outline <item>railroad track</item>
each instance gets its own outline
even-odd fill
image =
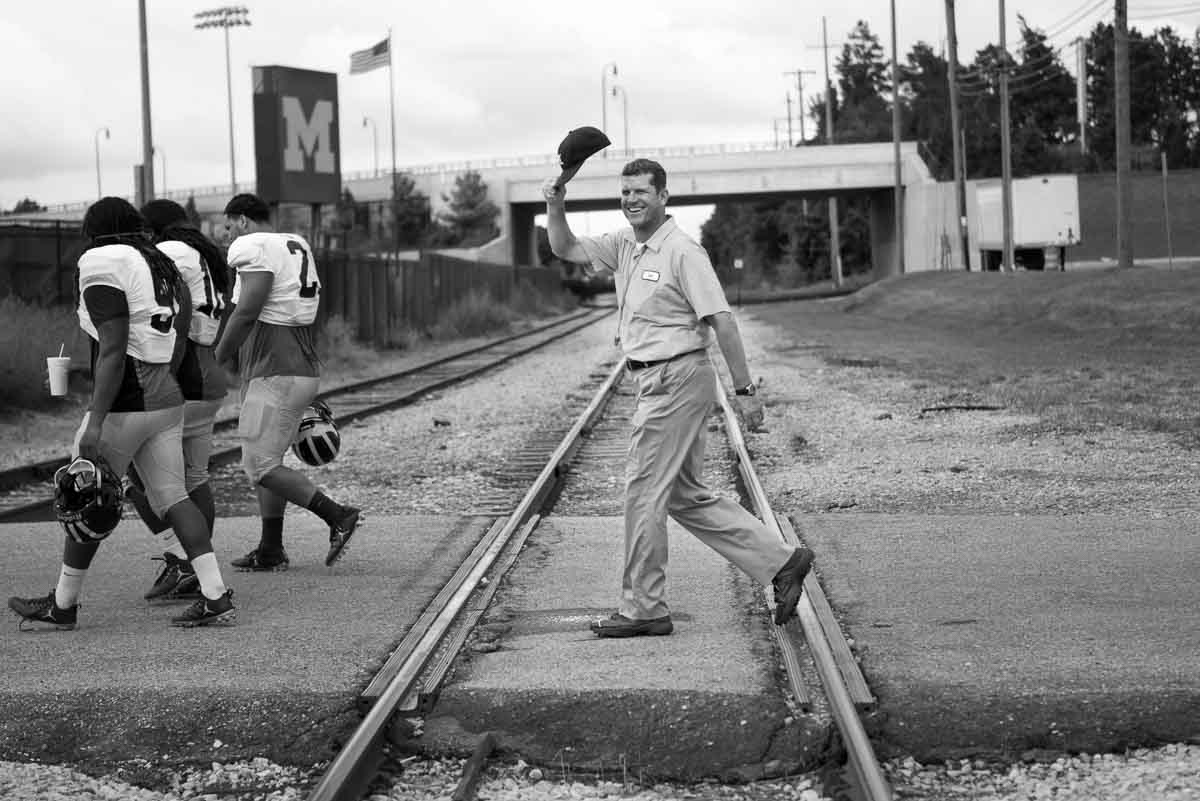
[[[603,372],[593,373],[585,393],[571,399],[580,409],[561,426],[561,437],[553,427],[538,433],[523,452],[509,458],[511,471],[523,481],[524,492],[493,523],[464,562],[422,614],[357,698],[363,718],[310,792],[309,801],[345,801],[361,798],[385,761],[386,733],[396,717],[427,711],[435,702],[439,687],[533,531],[561,497],[565,500],[572,484],[590,485],[588,470],[622,459],[627,442],[627,421],[635,403],[622,360]],[[802,678],[805,667],[814,665],[848,759],[845,773],[855,797],[864,801],[890,801],[893,797],[858,714],[876,703],[815,576],[808,576],[796,619],[783,626],[771,626],[783,659],[789,689],[801,709],[812,709],[812,697]],[[757,515],[784,540],[798,544],[798,537],[787,518],[775,515],[754,469],[734,412],[720,391],[724,426],[744,489]],[[465,769],[460,789],[469,796],[490,746],[486,736]],[[503,498],[492,498],[464,514],[489,514]],[[773,593],[763,586],[763,599],[768,613],[774,613]]]
[[[439,358],[433,359],[399,372],[330,389],[319,395],[333,407],[339,423],[344,425],[414,403],[427,394],[467,380],[561,339],[612,314],[614,307],[596,307],[582,310],[547,323]],[[51,482],[55,471],[69,460],[66,454],[52,459],[0,471],[0,522],[40,521],[53,519]],[[240,453],[236,435],[237,418],[222,418],[214,425],[214,442],[210,465],[215,469],[237,462]]]

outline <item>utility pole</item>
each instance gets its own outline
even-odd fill
[[[1130,178],[1131,126],[1130,109],[1130,78],[1126,0],[1116,0],[1114,22],[1115,93],[1117,214],[1117,268],[1132,268],[1133,254],[1131,235],[1131,212],[1132,198]]]
[[[1001,116],[1002,212],[1003,222],[1003,249],[1001,270],[1015,271],[1015,258],[1013,240],[1013,229],[1011,173],[1011,142],[1009,96],[1009,58],[1006,42],[1005,0],[999,0],[999,44],[1001,63],[999,76]]]
[[[948,44],[948,77],[953,149],[953,176],[956,187],[956,208],[964,271],[970,271],[970,255],[968,226],[966,208],[966,194],[962,139],[960,133],[962,126],[961,122],[957,75],[958,71],[956,22],[955,15],[955,0],[945,0]]]
[[[792,123],[792,102],[789,89],[786,95],[787,115],[788,144],[788,148],[792,147],[794,141]]]
[[[1086,156],[1088,152],[1087,133],[1087,75],[1086,42],[1083,37],[1077,37],[1076,42],[1077,70],[1077,85],[1076,89],[1077,115],[1079,130],[1078,139],[1081,155]]]
[[[837,195],[831,195],[828,199],[828,210],[830,229],[829,247],[830,251],[831,276],[834,287],[840,287],[843,279],[840,246],[838,203]],[[834,125],[832,87],[829,71],[827,32],[826,18],[822,16],[822,32],[825,78],[825,118],[826,140],[831,146],[834,142]]]
[[[903,197],[901,154],[901,118],[899,88],[899,65],[897,47],[896,2],[891,0],[891,36],[892,62],[891,66],[893,98],[892,120],[893,134],[894,166],[894,224],[896,235],[895,245],[896,249],[895,262],[897,275],[905,273]]]
[[[803,74],[815,74],[814,70],[805,70],[798,68],[796,70],[783,72],[784,76],[795,75],[797,82],[797,116],[799,120],[800,145],[806,144],[806,138],[804,118],[805,114],[803,103]]]
[[[138,207],[154,198],[154,168],[150,102],[146,8],[146,0],[138,0],[141,85],[142,128],[142,163],[141,180],[138,195]]]

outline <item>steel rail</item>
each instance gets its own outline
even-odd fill
[[[625,371],[625,365],[622,359],[615,366],[550,458],[505,524],[468,572],[415,645],[406,648],[408,655],[401,664],[391,666],[392,676],[359,725],[346,742],[308,797],[310,801],[349,801],[363,782],[363,767],[374,762],[374,752],[393,715],[419,679],[426,664],[449,633],[454,622],[509,541],[539,509],[565,472],[564,467],[579,447],[581,439],[599,417]],[[494,587],[504,576],[496,575],[489,578],[489,584]]]
[[[373,404],[355,411],[338,415],[338,423],[346,424],[411,404],[428,393],[462,382],[543,347],[553,341],[569,335],[611,315],[614,310],[593,308],[536,328],[494,340],[387,375],[333,388],[317,397],[327,400],[356,393],[365,389],[405,378],[539,334],[558,328],[566,328],[552,339],[540,340],[477,366],[422,385],[382,402]],[[67,462],[67,456],[0,472],[0,484],[14,481],[13,476],[20,474],[29,477],[7,491],[49,481],[55,470]],[[50,513],[53,498],[46,498],[0,510],[0,522],[17,522]],[[241,452],[238,447],[215,448],[210,456],[210,466],[225,465],[236,460]],[[214,431],[224,431],[236,427],[237,419],[218,420]]]
[[[535,335],[556,327],[565,325],[583,318],[593,316],[597,308],[589,308],[560,317],[550,322],[495,339],[427,361],[388,375],[337,386],[319,394],[318,398],[327,399],[341,394],[358,391],[389,381],[417,373],[523,338]],[[55,471],[69,460],[67,454],[38,462],[0,470],[0,492],[11,490],[20,486],[52,478]],[[222,430],[235,427],[237,423],[236,417],[217,420],[213,430]]]
[[[894,796],[859,717],[856,705],[845,683],[822,626],[806,593],[801,596],[797,609],[800,624],[830,705],[833,716],[847,751],[849,762],[866,801],[892,801]],[[737,457],[747,492],[761,521],[782,539],[787,540],[772,511],[769,499],[753,466],[738,420],[718,380],[717,388],[728,437]],[[784,627],[775,626],[777,633]]]

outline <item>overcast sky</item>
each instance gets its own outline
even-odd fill
[[[821,19],[827,17],[830,46],[839,47],[858,18],[868,21],[890,55],[889,0],[616,0],[604,3],[569,0],[464,0],[306,4],[290,0],[247,0],[252,26],[230,30],[237,178],[249,179],[254,165],[250,66],[276,64],[338,73],[343,173],[373,168],[372,128],[363,126],[364,114],[377,124],[380,164],[390,163],[386,69],[350,76],[349,53],[380,41],[392,26],[395,70],[397,160],[400,165],[552,153],[568,128],[601,124],[601,77],[606,63],[615,63],[627,99],[629,140],[634,147],[774,141],[773,122],[787,117],[785,95],[797,82],[784,71],[805,69],[806,90],[819,91],[822,82]],[[96,131],[107,126],[112,138],[98,140],[104,194],[131,194],[133,165],[142,156],[137,0],[55,0],[6,4],[0,25],[0,209],[8,209],[26,195],[44,204],[92,200],[96,195]],[[167,189],[229,182],[225,53],[221,30],[194,30],[193,13],[210,7],[203,2],[147,0],[153,137],[163,156]],[[1009,39],[1015,41],[1018,12],[1063,43],[1112,14],[1112,0],[1063,0],[1023,4],[1009,0]],[[897,0],[901,56],[918,38],[941,49],[945,36],[944,0]],[[960,56],[965,61],[998,34],[998,4],[992,0],[958,0]],[[624,143],[621,96],[608,102],[608,133],[618,147]],[[1130,0],[1132,18],[1172,6],[1172,0]],[[1190,37],[1200,14],[1176,21]],[[155,164],[160,190],[164,174],[162,159]]]

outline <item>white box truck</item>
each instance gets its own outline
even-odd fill
[[[1012,210],[1014,257],[1018,266],[1038,271],[1046,267],[1048,254],[1052,265],[1062,270],[1066,255],[1066,248],[1080,243],[1079,203],[1077,178],[1074,174],[1038,176],[1012,180]],[[1002,186],[1000,180],[982,180],[975,183],[974,232],[983,270],[998,270],[1002,264],[1003,240]]]

